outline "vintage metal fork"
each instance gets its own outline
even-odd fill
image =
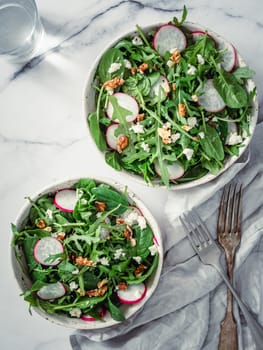
[[[256,350],[262,350],[263,338],[263,327],[258,323],[254,317],[250,312],[247,307],[242,301],[235,290],[232,286],[220,262],[222,251],[218,244],[215,242],[206,226],[196,212],[189,212],[183,215],[180,219],[186,231],[188,237],[195,251],[199,257],[202,262],[207,265],[212,265],[219,273],[237,301],[238,305],[242,312],[249,328],[253,336],[254,341],[256,345]]]
[[[241,238],[241,211],[242,189],[242,185],[238,186],[237,183],[234,187],[230,185],[224,188],[219,209],[217,229],[217,234],[218,240],[225,252],[227,267],[227,273],[230,281],[233,285],[233,276],[235,252],[240,244]],[[219,340],[219,350],[238,350],[238,343],[237,326],[233,314],[233,297],[229,288],[227,290],[227,305],[225,317],[221,324],[221,328]]]

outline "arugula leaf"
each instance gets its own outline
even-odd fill
[[[233,74],[239,83],[241,84],[243,83],[243,79],[251,79],[255,74],[256,73],[252,70],[251,70],[246,66],[244,67],[238,67],[233,73]]]
[[[109,100],[113,108],[113,111],[112,120],[117,121],[117,120],[121,122],[123,124],[127,124],[126,117],[132,114],[132,112],[119,105],[117,100],[115,96],[109,95]]]

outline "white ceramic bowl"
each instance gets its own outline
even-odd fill
[[[240,147],[238,156],[230,156],[225,159],[224,166],[216,176],[209,173],[198,179],[184,183],[172,184],[170,188],[174,190],[189,188],[203,184],[204,184],[216,178],[233,165],[242,155],[246,149],[251,139],[257,122],[258,114],[258,100],[256,95],[254,99],[250,117],[250,136],[245,139],[241,147]],[[131,31],[119,36],[107,46],[103,52],[96,59],[91,69],[87,74],[87,79],[85,83],[83,103],[85,119],[92,112],[96,111],[95,96],[95,91],[93,86],[95,74],[102,56],[109,48],[114,46],[118,42],[125,37],[133,35],[136,31]],[[227,40],[213,31],[197,23],[185,22],[184,26],[190,30],[193,31],[197,30],[206,31],[215,39],[217,43],[228,42]],[[132,173],[125,170],[122,170],[123,175],[142,184],[147,184],[141,176]],[[143,32],[147,33],[155,30],[165,23],[159,23],[151,25],[142,28]],[[252,91],[255,87],[255,82],[251,79],[247,79],[246,88],[248,92]],[[236,50],[237,54],[236,60],[239,67],[246,66],[246,64],[244,60]],[[153,181],[153,186],[166,187],[159,181]],[[104,153],[98,150],[102,157],[104,162]],[[88,135],[92,138],[92,134]]]
[[[158,249],[159,258],[157,268],[153,273],[146,281],[147,290],[146,295],[141,301],[135,304],[127,305],[124,304],[120,307],[126,319],[127,319],[136,313],[146,302],[151,296],[156,288],[160,277],[163,261],[163,250],[161,233],[157,223],[150,212],[136,195],[130,191],[125,186],[110,180],[100,178],[102,179],[94,179],[96,183],[104,183],[109,185],[118,191],[122,193],[126,191],[129,203],[139,208],[153,232],[155,239],[155,243]],[[44,312],[38,308],[33,308],[39,315],[52,322],[69,328],[82,329],[98,329],[112,326],[118,323],[118,322],[112,319],[108,312],[102,320],[92,321],[86,321],[76,318],[71,318],[66,316],[56,315],[52,315]],[[11,247],[11,260],[14,274],[20,288],[23,292],[31,287],[32,283],[27,273],[24,273],[15,256],[15,250]],[[30,197],[34,201],[35,201],[44,194],[53,193],[61,189],[69,188],[80,179],[74,178],[50,185],[44,188],[38,193]],[[22,229],[27,218],[31,207],[30,203],[27,201],[19,213],[14,223],[17,226],[18,230]]]

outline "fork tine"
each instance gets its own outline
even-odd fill
[[[186,232],[188,238],[193,248],[196,252],[197,254],[199,253],[200,245],[194,240],[193,236],[193,232],[190,226],[188,226],[190,224],[187,221],[186,216],[187,215],[183,214],[183,218],[179,217],[180,220]],[[186,222],[189,224],[187,226]]]
[[[203,246],[207,246],[207,244],[211,244],[213,241],[213,239],[209,231],[204,223],[196,211],[195,210],[192,212],[188,212],[187,217],[185,213],[184,216],[184,220],[180,219],[187,233],[189,239],[191,243],[194,247],[194,249],[199,251],[201,250]]]
[[[236,192],[235,190],[235,199],[234,197],[235,205],[234,209],[235,211],[235,218],[236,218],[235,222],[235,226],[232,226],[232,227],[234,234],[239,234],[241,229],[241,202],[243,194],[243,189],[241,184],[239,188]],[[237,188],[237,185],[236,186]],[[236,191],[236,188],[235,189]],[[234,218],[234,215],[233,216]]]
[[[223,224],[224,220],[224,207],[226,192],[226,187],[224,187],[219,208],[219,212],[217,226],[217,231],[220,232],[224,232]]]

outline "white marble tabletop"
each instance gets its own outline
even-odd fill
[[[188,7],[188,21],[200,23],[229,39],[237,48],[248,64],[256,73],[255,80],[257,85],[260,104],[263,96],[263,74],[262,70],[263,44],[263,5],[261,0],[213,0],[183,0],[88,0],[36,0],[45,30],[40,54],[34,59],[23,64],[13,64],[0,57],[0,154],[1,172],[0,193],[1,209],[0,218],[1,228],[0,245],[2,249],[1,260],[0,301],[1,313],[0,330],[1,348],[7,350],[19,349],[24,350],[70,350],[69,336],[73,331],[52,324],[34,313],[30,316],[27,305],[19,295],[19,291],[13,276],[9,255],[11,234],[10,225],[16,216],[26,197],[36,192],[44,186],[62,178],[78,176],[104,176],[115,179],[126,184],[143,199],[148,207],[156,217],[161,227],[164,227],[162,216],[167,194],[167,190],[153,189],[127,180],[104,163],[93,143],[88,137],[86,122],[82,107],[83,87],[89,70],[95,58],[114,37],[124,31],[135,29],[136,24],[143,25],[171,20],[175,16],[180,15],[184,4]]]

